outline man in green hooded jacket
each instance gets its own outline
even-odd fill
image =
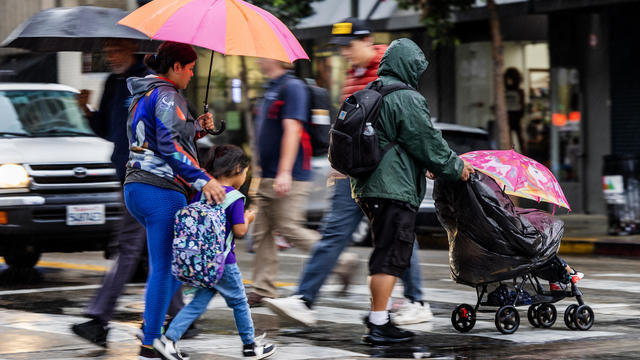
[[[402,342],[410,340],[414,333],[396,327],[388,319],[387,303],[396,280],[409,265],[415,237],[415,221],[418,208],[425,194],[426,184],[425,174],[429,173],[453,180],[467,180],[473,168],[457,156],[443,139],[440,132],[432,126],[427,102],[421,94],[412,90],[399,90],[385,96],[375,128],[382,148],[391,141],[396,143],[385,155],[374,172],[366,178],[351,178],[353,196],[370,221],[373,234],[374,250],[369,261],[370,285],[372,308],[367,321],[368,331],[363,340],[372,343]],[[395,83],[404,83],[416,89],[420,75],[426,70],[428,63],[422,50],[411,40],[404,38],[393,41],[383,56],[377,73],[383,86]]]

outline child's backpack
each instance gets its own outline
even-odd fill
[[[209,204],[204,200],[187,205],[175,214],[173,249],[172,274],[182,282],[197,287],[211,288],[219,281],[222,276],[227,255],[230,251],[233,238],[233,232],[229,231],[229,236],[225,237],[226,227],[226,216],[225,209],[238,199],[244,198],[243,194],[235,189],[226,194],[225,202],[219,205]]]
[[[377,121],[384,96],[398,90],[415,90],[407,85],[398,83],[385,86],[379,81],[374,81],[364,89],[356,92],[345,100],[338,112],[337,118],[330,131],[330,142],[328,158],[333,168],[345,174],[355,178],[365,177],[375,170],[385,153],[397,143],[391,141],[384,149],[380,149],[378,136],[374,128]]]

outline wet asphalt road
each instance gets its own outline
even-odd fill
[[[587,274],[580,284],[585,300],[595,311],[595,325],[588,331],[572,331],[566,328],[562,319],[565,308],[576,300],[566,299],[556,303],[558,318],[554,326],[548,329],[533,328],[527,321],[527,306],[518,307],[521,321],[519,330],[513,335],[503,335],[496,330],[494,323],[495,308],[488,308],[479,314],[475,327],[468,333],[462,334],[453,329],[450,319],[451,311],[461,302],[475,304],[476,296],[473,288],[454,283],[449,279],[447,252],[439,250],[421,250],[421,266],[425,298],[430,304],[436,319],[428,323],[406,326],[418,334],[410,345],[372,347],[359,342],[365,327],[360,322],[369,305],[366,283],[366,260],[369,252],[368,248],[350,248],[361,258],[361,265],[354,275],[354,283],[346,293],[341,293],[339,279],[333,275],[323,289],[315,309],[320,322],[316,328],[309,329],[279,319],[264,307],[252,310],[257,333],[267,332],[269,338],[280,347],[273,359],[322,359],[403,358],[474,359],[478,358],[529,359],[555,358],[562,359],[640,359],[640,260],[608,257],[567,256],[568,263]],[[45,254],[36,271],[15,273],[0,264],[0,332],[3,340],[0,349],[0,359],[136,359],[139,343],[133,334],[140,325],[144,284],[129,284],[119,303],[109,336],[110,346],[104,350],[74,336],[68,327],[82,320],[83,309],[100,283],[104,272],[111,263],[96,253]],[[205,316],[196,323],[203,333],[194,339],[181,342],[184,349],[191,354],[191,359],[241,359],[240,344],[230,311],[220,297],[216,297]],[[293,248],[280,254],[281,270],[278,276],[281,296],[293,292],[306,256]],[[252,255],[239,250],[238,259],[245,278],[250,280]],[[400,301],[402,292],[398,284],[393,297]]]

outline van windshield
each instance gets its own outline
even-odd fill
[[[76,94],[68,91],[44,90],[0,90],[0,136],[46,137],[51,136],[95,136],[90,128],[86,119],[77,105]]]

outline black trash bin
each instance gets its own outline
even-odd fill
[[[604,156],[603,174],[602,178],[604,197],[607,204],[608,225],[608,233],[612,235],[627,235],[640,233],[640,154],[630,154],[628,155],[608,155]]]

